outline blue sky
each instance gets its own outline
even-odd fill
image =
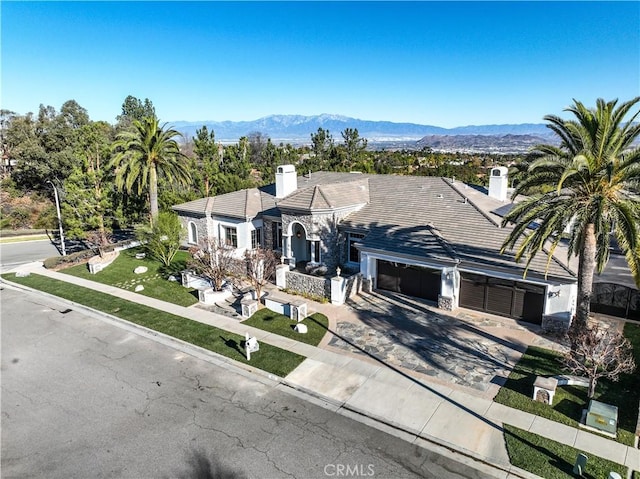
[[[127,94],[152,100],[162,121],[252,120],[271,114],[339,114],[362,119],[420,123],[448,127],[478,124],[542,122],[544,114],[559,114],[575,98],[592,105],[598,97],[627,100],[640,94],[640,2],[264,2],[17,2],[1,1],[1,107],[21,113],[37,110],[40,103],[58,108],[71,98],[87,109],[92,120],[114,121]]]

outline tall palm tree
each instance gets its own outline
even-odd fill
[[[148,192],[150,208],[150,218],[152,222],[158,215],[158,173],[162,174],[171,183],[176,183],[180,185],[188,185],[191,181],[191,177],[186,156],[180,152],[179,146],[175,138],[182,136],[179,132],[164,125],[160,126],[157,118],[152,116],[132,121],[132,129],[124,131],[119,134],[113,146],[115,154],[111,164],[116,170],[115,184],[120,189],[125,189],[130,192],[136,187],[139,194],[148,188]]]
[[[536,146],[534,150],[539,156],[530,166],[528,176],[516,188],[512,198],[531,187],[554,186],[552,191],[534,195],[516,205],[503,219],[503,227],[511,222],[516,224],[503,245],[502,250],[516,248],[516,260],[527,257],[527,267],[538,252],[544,249],[549,258],[565,236],[569,257],[578,255],[578,292],[575,328],[586,327],[590,309],[594,272],[601,273],[609,258],[610,241],[613,234],[624,253],[635,280],[640,286],[640,197],[634,193],[640,183],[640,149],[633,144],[640,134],[640,124],[634,123],[640,112],[634,113],[627,122],[623,120],[640,99],[637,97],[616,107],[618,100],[607,102],[599,98],[595,109],[589,109],[575,99],[573,105],[566,109],[574,118],[566,120],[554,115],[545,116],[548,126],[560,139],[560,146],[544,144]],[[530,224],[535,221],[540,226],[530,230]]]

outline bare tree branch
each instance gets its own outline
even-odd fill
[[[216,238],[206,238],[197,246],[192,247],[189,251],[193,259],[189,263],[189,267],[195,269],[197,273],[211,280],[216,290],[221,290],[224,281],[227,277],[232,276],[237,269],[237,264],[238,260],[234,257],[234,248],[221,242]]]
[[[599,322],[595,322],[586,328],[579,327],[575,321],[567,334],[572,346],[571,350],[567,352],[562,361],[564,366],[573,374],[584,376],[590,380],[588,398],[593,398],[598,380],[604,377],[616,382],[621,374],[634,372],[636,366],[633,357],[631,343],[613,326],[606,328]]]

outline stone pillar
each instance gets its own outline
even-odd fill
[[[445,267],[441,273],[441,292],[438,297],[438,307],[445,310],[452,311],[458,307],[458,303],[460,283],[460,277],[459,273],[455,267]]]
[[[345,279],[340,276],[336,276],[331,278],[331,303],[335,305],[340,305],[344,304],[345,300]]]
[[[276,286],[279,288],[284,289],[287,287],[286,282],[286,275],[289,270],[289,266],[285,264],[280,264],[276,266]]]

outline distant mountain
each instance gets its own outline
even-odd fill
[[[234,141],[253,132],[259,132],[276,142],[287,141],[294,143],[310,143],[310,135],[321,128],[329,131],[337,142],[343,141],[340,134],[345,128],[357,128],[360,136],[372,142],[399,141],[416,141],[428,135],[450,136],[455,135],[533,135],[544,138],[549,134],[544,124],[519,124],[464,126],[449,129],[435,126],[410,123],[399,123],[384,121],[371,121],[356,119],[338,115],[322,114],[314,116],[288,115],[272,115],[252,121],[221,121],[207,121],[193,122],[177,121],[171,123],[175,129],[187,136],[195,136],[196,131],[204,125],[210,130],[215,131],[216,138],[221,141]]]

